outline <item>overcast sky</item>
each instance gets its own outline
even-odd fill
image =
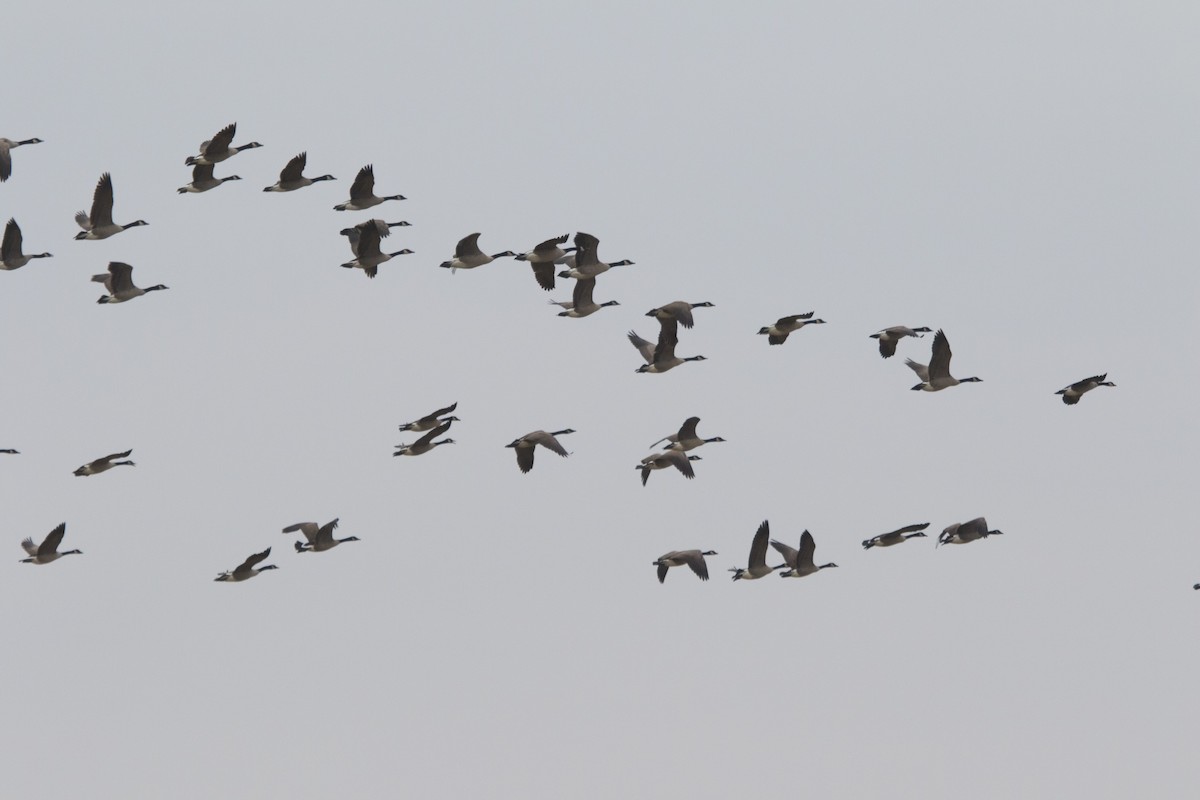
[[[18,219],[28,252],[55,254],[0,276],[4,410],[0,463],[6,705],[0,732],[8,797],[726,797],[732,794],[953,798],[1189,796],[1195,791],[1200,544],[1195,528],[1197,213],[1200,208],[1200,12],[1194,3],[1003,3],[594,4],[360,3],[22,4],[6,9],[4,137],[46,141],[13,151],[13,177],[0,187],[0,220]],[[471,231],[493,253],[582,230],[600,237],[600,258],[636,261],[599,279],[595,299],[621,302],[584,320],[561,319],[525,264],[507,259],[454,275],[437,267]],[[804,579],[730,583],[761,520],[792,546],[810,529],[819,561],[841,565]],[[707,356],[664,375],[643,375],[625,332],[658,335],[647,309],[678,299],[714,302],[680,338],[678,354]],[[895,324],[945,329],[954,350],[953,373],[984,380],[934,394],[915,392],[904,357],[927,362],[932,337],[907,341],[885,362],[868,334]],[[691,414],[707,438],[693,481],[658,471],[643,488],[634,465]],[[237,143],[262,142],[215,168],[243,178],[201,195],[178,195],[199,142],[236,120]],[[373,216],[412,222],[384,243],[414,250],[364,277],[338,230]],[[392,458],[399,425],[457,400],[455,444],[416,458]],[[150,223],[101,242],[71,239],[103,171],[113,173],[116,221]],[[113,260],[132,263],[134,282],[171,289],[108,307],[89,278]],[[337,518],[354,544],[298,556],[284,525]],[[540,449],[527,476],[504,445],[530,430],[569,428],[567,460]],[[69,558],[43,567],[21,564],[19,542],[66,521]],[[333,212],[365,163],[374,163],[378,193],[408,196],[368,212]],[[297,152],[338,180],[282,195],[261,192]],[[678,569],[660,586],[651,562],[669,549],[714,549],[708,584]],[[940,529],[983,514],[1004,536],[935,550]],[[782,316],[813,311],[826,321],[773,348],[755,331]],[[238,585],[211,580],[269,545],[278,570]],[[928,520],[931,537],[864,553],[861,539]],[[70,474],[80,463],[131,447],[137,466],[83,479]],[[1068,409],[1053,392],[1105,371],[1115,383]]]

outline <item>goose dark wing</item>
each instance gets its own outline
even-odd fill
[[[92,207],[89,217],[92,229],[112,225],[112,212],[114,197],[111,175],[107,172],[102,174],[95,188]]]
[[[374,184],[373,165],[369,164],[360,169],[350,189],[350,196],[352,200],[358,200],[373,196],[374,192]]]
[[[280,174],[280,183],[286,183],[294,182],[301,179],[303,171],[306,166],[306,152],[302,152],[290,159],[283,169]]]
[[[763,521],[757,530],[752,542],[748,564],[749,568],[760,567],[766,567],[766,555],[769,539],[769,521]]]
[[[37,553],[38,556],[46,556],[55,553],[60,545],[65,534],[65,521],[51,531],[45,538],[38,548]]]

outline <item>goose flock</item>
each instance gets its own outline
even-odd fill
[[[451,272],[475,270],[505,257],[528,263],[540,290],[553,291],[558,279],[575,281],[571,299],[548,301],[561,309],[557,316],[579,320],[619,304],[617,300],[596,301],[597,282],[611,270],[636,264],[631,259],[603,262],[599,254],[600,238],[583,231],[549,238],[524,252],[505,250],[489,254],[480,247],[480,231],[458,240],[453,256],[439,265]],[[663,374],[690,362],[706,361],[704,354],[677,355],[680,328],[691,331],[696,324],[695,309],[714,309],[715,303],[676,300],[645,312],[660,325],[653,341],[630,329],[627,336],[642,361],[635,371],[641,374]],[[839,564],[814,562],[815,540],[811,531],[803,530],[797,548],[770,537],[769,521],[763,521],[754,534],[746,567],[731,567],[734,581],[755,580],[777,572],[783,577],[804,578]],[[945,330],[897,325],[870,334],[884,360],[893,357],[904,340],[934,333],[928,364],[904,360],[920,379],[913,391],[937,392],[983,379],[976,377],[955,378],[950,371],[952,352]],[[672,469],[688,480],[695,479],[696,448],[726,441],[720,436],[705,438],[698,434],[699,417],[691,416],[678,429],[650,446],[664,448],[640,459],[635,466],[645,487],[652,472]],[[237,124],[231,123],[200,144],[197,153],[184,159],[192,171],[191,181],[177,190],[180,195],[206,192],[241,177],[235,174],[217,177],[213,170],[241,152],[264,147],[256,141],[234,146]],[[342,229],[353,257],[341,267],[361,270],[371,279],[391,259],[414,252],[406,248],[385,252],[384,243],[396,228],[409,227],[409,222],[371,218]],[[78,211],[76,240],[103,240],[148,223],[140,218],[127,223],[114,222],[114,180],[106,171],[95,185],[90,212]],[[443,437],[458,420],[456,402],[399,426],[400,431],[423,434],[413,441],[396,445],[394,456],[419,457],[456,440]],[[91,277],[106,288],[98,304],[120,304],[169,287],[162,284],[135,286],[130,263],[111,261],[106,272]],[[572,455],[558,439],[576,432],[571,428],[528,432],[509,443],[522,474],[532,472],[538,447],[564,458]],[[333,206],[334,211],[362,211],[407,198],[402,194],[376,195],[373,164],[359,169],[347,201]],[[339,519],[323,524],[300,522],[283,528],[284,533],[301,533],[305,539],[295,542],[296,553],[322,552],[359,537],[333,538]],[[328,174],[306,178],[307,151],[288,159],[275,183],[264,188],[263,192],[290,192],[337,179]],[[696,548],[668,552],[653,562],[661,584],[671,567],[687,565],[700,580],[709,580],[707,560],[718,552]],[[80,550],[59,551],[67,526],[63,522],[37,544],[29,537],[20,542],[27,555],[22,563],[48,564]],[[51,253],[26,254],[21,230],[15,218],[6,223],[1,251],[3,270],[16,270]],[[786,344],[792,334],[826,322],[811,312],[783,316],[758,331],[773,346]],[[980,517],[944,527],[936,544],[967,544],[1001,534]],[[217,582],[243,582],[277,566],[262,563],[270,557],[270,546],[218,575]],[[905,526],[861,541],[864,550],[891,547],[925,535],[929,522]],[[132,449],[98,458],[75,469],[75,476],[96,476],[118,466],[133,466]],[[1083,395],[1101,386],[1116,386],[1104,373],[1075,382],[1055,393],[1068,405],[1078,404]],[[22,146],[41,143],[42,139],[0,140],[0,182],[13,175],[12,151]],[[774,547],[784,563],[768,564],[768,547]],[[16,449],[2,449],[0,453],[18,455]]]

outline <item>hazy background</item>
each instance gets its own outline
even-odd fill
[[[4,137],[46,141],[14,151],[13,177],[0,188],[0,221],[18,218],[28,251],[56,255],[0,277],[4,419],[0,518],[11,561],[0,580],[8,694],[0,735],[8,797],[722,797],[739,794],[951,798],[1190,796],[1195,791],[1200,542],[1195,531],[1197,211],[1200,206],[1200,11],[1194,3],[1003,3],[598,4],[362,3],[26,4],[6,9]],[[507,259],[455,276],[436,267],[473,230],[492,253],[580,230],[600,236],[602,259],[638,262],[600,278],[595,299],[621,301],[585,320],[559,319],[527,267]],[[801,581],[728,582],[761,519],[793,546],[807,527],[833,569]],[[645,376],[624,332],[658,333],[646,310],[676,299],[711,301],[677,349],[709,360]],[[954,349],[953,373],[985,381],[932,395],[915,392],[905,356],[926,362],[932,337],[907,341],[885,362],[868,334],[891,324],[945,328]],[[417,251],[382,266],[377,280],[337,266],[351,255],[338,229],[373,216],[413,222],[384,243]],[[694,482],[659,471],[643,489],[633,466],[693,413],[708,438]],[[264,143],[216,167],[245,180],[180,197],[197,144],[236,119],[239,143]],[[390,457],[399,425],[457,399],[457,442],[416,459]],[[115,179],[115,221],[151,223],[102,242],[75,242],[73,219],[105,170]],[[101,306],[91,277],[113,259],[133,263],[136,283],[171,287],[125,305]],[[295,555],[283,525],[336,518],[358,541],[324,554]],[[530,430],[566,428],[569,460],[541,451],[526,476],[503,445]],[[678,569],[660,587],[650,563],[669,549],[717,549],[707,585]],[[18,564],[22,537],[39,539],[64,519],[75,556],[45,567]],[[364,163],[374,163],[378,193],[408,196],[368,212],[333,213]],[[311,174],[339,179],[282,196],[260,191],[302,149]],[[982,514],[1004,537],[934,550],[941,528]],[[211,578],[270,544],[277,570],[245,584],[214,586]],[[758,327],[810,309],[829,322],[769,348]],[[863,553],[861,539],[926,520],[932,538]],[[84,479],[70,475],[79,464],[132,446],[138,466]],[[1117,383],[1065,408],[1054,391],[1102,371]]]

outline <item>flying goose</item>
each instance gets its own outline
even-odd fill
[[[65,534],[65,521],[51,531],[45,538],[40,545],[36,545],[31,537],[24,539],[21,544],[29,557],[21,560],[21,563],[46,564],[53,562],[63,556],[73,554],[83,554],[79,549],[61,552],[57,550]]]
[[[148,225],[143,219],[124,225],[115,224],[112,219],[112,212],[114,196],[111,175],[106,172],[101,175],[95,190],[90,214],[80,211],[75,214],[75,221],[83,230],[74,236],[76,240],[93,240],[104,239],[133,227]]]
[[[651,471],[671,467],[675,467],[689,480],[695,477],[691,462],[701,460],[700,456],[695,455],[689,456],[680,450],[668,450],[644,457],[636,467],[641,473],[642,485],[646,485]]]
[[[6,138],[0,137],[0,182],[6,181],[11,175],[11,158],[10,151],[20,146],[41,143],[43,140],[37,138],[15,141]]]
[[[449,406],[442,408],[427,415],[413,422],[403,424],[399,426],[399,431],[413,431],[415,432],[426,431],[445,423],[453,421],[462,421],[458,418],[452,416],[440,419],[443,415],[452,413],[456,408],[457,404],[456,402]]]
[[[630,343],[640,352],[647,363],[639,367],[635,372],[642,373],[663,373],[685,362],[706,360],[706,356],[700,355],[684,358],[677,357],[674,352],[678,339],[678,324],[672,320],[661,322],[659,339],[655,347],[632,331],[627,333]]]
[[[769,521],[762,521],[753,539],[749,557],[749,562],[746,568],[732,568],[728,570],[735,573],[732,580],[751,580],[758,579],[770,574],[781,567],[771,567],[766,564],[766,556],[769,534]]]
[[[379,226],[370,222],[356,227],[358,232],[357,243],[354,243],[354,237],[351,237],[352,247],[356,254],[355,259],[342,264],[342,268],[362,268],[369,278],[373,278],[377,275],[378,266],[396,256],[406,254],[413,254],[412,250],[406,248],[392,253],[383,253],[380,248],[380,239]]]
[[[620,305],[617,301],[613,300],[598,304],[593,301],[593,293],[596,282],[594,278],[577,280],[574,288],[572,301],[549,301],[554,305],[558,305],[565,309],[557,315],[562,317],[579,318],[588,316],[604,307]]]
[[[562,260],[572,248],[565,250],[560,246],[569,239],[569,233],[564,235],[541,242],[528,252],[516,255],[514,259],[528,262],[539,285],[545,290],[549,291],[555,289],[555,279],[554,266]]]
[[[334,176],[328,174],[312,178],[305,177],[302,173],[306,166],[307,152],[301,152],[288,161],[280,173],[279,180],[274,184],[263,189],[264,192],[288,192],[309,186],[317,182],[335,180]]]
[[[101,473],[119,465],[135,466],[134,461],[114,461],[114,459],[126,458],[131,455],[132,450],[128,450],[123,452],[111,454],[95,460],[76,469],[73,473],[76,476],[88,476]]]
[[[557,440],[557,436],[575,433],[574,429],[565,429],[560,431],[548,432],[541,430],[534,431],[516,439],[505,447],[514,448],[518,465],[522,473],[527,473],[533,468],[535,446],[540,445],[565,458],[570,455]]]
[[[348,238],[352,254],[358,256],[358,247],[362,230],[368,226],[373,226],[381,238],[389,237],[393,227],[407,227],[411,224],[406,221],[401,221],[389,223],[379,219],[371,219],[353,226],[342,229],[339,234]]]
[[[1083,394],[1099,386],[1115,387],[1115,383],[1106,380],[1108,374],[1102,374],[1079,381],[1055,393],[1062,396],[1063,402],[1068,405],[1073,405],[1078,403]]]
[[[911,328],[904,326],[892,326],[868,337],[877,339],[881,356],[886,359],[894,355],[899,340],[905,337],[922,338],[921,334],[933,331],[927,327]]]
[[[825,324],[824,319],[810,319],[815,312],[809,312],[805,314],[792,315],[778,319],[774,325],[762,327],[758,333],[760,335],[768,335],[769,345],[782,345],[787,339],[789,334],[811,324]]]
[[[307,522],[297,523],[284,528],[282,532],[286,534],[298,531],[302,532],[307,540],[307,543],[296,541],[295,546],[296,552],[300,553],[309,551],[320,552],[331,549],[343,542],[354,541],[359,541],[358,537],[352,536],[340,539],[333,539],[333,531],[337,528],[339,520],[335,519],[321,526],[314,522]]]
[[[215,581],[222,582],[240,582],[253,577],[266,570],[277,569],[276,565],[268,565],[261,567],[255,566],[270,555],[271,550],[269,546],[266,550],[250,556],[241,564],[232,571],[226,571],[218,575]]]
[[[660,584],[664,583],[669,569],[673,567],[687,565],[703,581],[707,581],[709,577],[705,557],[718,555],[717,551],[702,551],[696,549],[681,551],[672,551],[663,555],[652,564],[658,567],[657,573]]]
[[[931,524],[927,522],[903,527],[894,531],[876,536],[862,542],[863,549],[868,549],[875,547],[889,547],[915,537],[925,537],[924,529]]]
[[[397,195],[379,197],[374,194],[374,182],[373,165],[369,164],[360,169],[350,189],[350,201],[334,206],[334,210],[342,211],[351,210],[363,210],[379,204],[387,200],[405,200],[405,196]]]
[[[47,253],[25,255],[22,251],[23,245],[23,236],[20,228],[14,217],[10,219],[5,228],[2,244],[0,244],[0,269],[9,270],[17,269],[25,265],[32,259],[52,257],[51,253]]]
[[[204,165],[210,166],[225,160],[243,150],[261,147],[261,143],[253,142],[237,147],[229,147],[236,133],[236,122],[228,125],[213,136],[211,140],[203,141],[199,147],[199,155],[185,158],[185,165],[189,166]]]
[[[443,420],[439,426],[429,431],[413,443],[406,445],[395,445],[398,449],[392,456],[416,456],[426,453],[440,445],[457,443],[452,439],[445,439],[437,442],[431,441],[436,437],[446,432],[453,423],[449,420]]]
[[[799,551],[784,543],[774,540],[769,543],[784,557],[788,570],[780,573],[782,578],[791,577],[802,578],[826,568],[837,568],[837,564],[832,562],[818,566],[814,564],[815,542],[810,532],[806,530],[801,535]]]
[[[91,281],[103,283],[108,294],[100,297],[97,302],[101,304],[121,303],[141,296],[148,292],[169,289],[164,285],[160,284],[144,288],[139,288],[133,284],[131,274],[133,266],[122,262],[109,262],[108,272],[92,276]]]
[[[594,278],[613,267],[633,265],[633,261],[625,260],[609,263],[600,262],[598,258],[598,249],[599,239],[589,234],[580,232],[575,234],[574,241],[576,248],[574,262],[568,269],[558,273],[558,277],[579,279]]]
[[[506,251],[492,255],[485,254],[478,248],[478,239],[481,234],[477,232],[468,235],[457,243],[454,257],[440,264],[440,268],[449,268],[452,274],[459,269],[472,269],[489,263],[498,258],[518,255],[511,251]]]
[[[3,448],[5,449],[0,449],[0,453],[5,454],[19,454],[19,451],[14,449],[8,448]]]
[[[685,301],[675,301],[651,310],[644,316],[654,317],[660,321],[667,321],[674,320],[687,329],[692,328],[694,323],[691,309],[705,307],[714,307],[713,303],[707,301],[694,303],[689,303]]]
[[[673,450],[688,451],[701,446],[706,443],[725,442],[723,438],[718,436],[706,439],[698,437],[696,430],[700,417],[689,417],[683,424],[677,433],[671,434],[657,441],[649,447],[653,448],[663,442],[669,442],[666,449]]]
[[[973,377],[958,379],[951,376],[949,370],[952,351],[943,330],[939,329],[936,333],[933,344],[931,361],[928,366],[920,364],[909,359],[905,362],[918,376],[922,380],[920,384],[913,386],[911,390],[919,390],[934,392],[968,382],[981,382],[981,378]]]
[[[963,523],[955,523],[945,528],[939,536],[938,545],[945,544],[964,544],[993,535],[1000,535],[1004,532],[997,530],[988,530],[987,524],[984,517],[979,517]]]
[[[227,181],[236,180],[241,180],[240,176],[234,175],[216,179],[213,174],[214,166],[210,164],[203,164],[197,163],[193,168],[193,178],[191,183],[176,190],[179,194],[204,192],[214,188]]]

